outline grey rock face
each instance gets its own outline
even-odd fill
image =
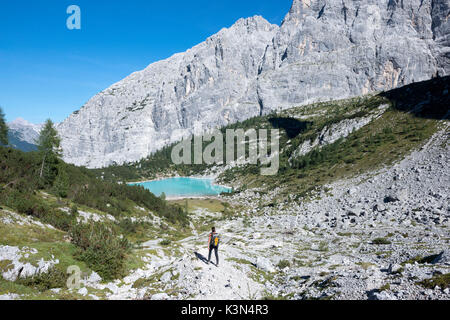
[[[411,83],[428,79],[437,74],[448,74],[448,23],[445,19],[449,12],[448,5],[441,1],[423,1],[371,0],[357,1],[295,0],[292,8],[265,54],[258,81],[260,98],[265,110],[288,107],[293,104],[313,102],[359,95],[374,91],[386,90]]]
[[[272,25],[260,17],[241,19],[229,29],[224,29],[192,49],[151,65],[144,70],[133,74],[95,96],[79,111],[74,113],[59,126],[66,161],[90,167],[97,167],[138,160],[168,144],[192,133],[197,133],[271,111],[323,100],[344,98],[397,87],[436,76],[449,75],[449,6],[447,0],[413,0],[409,1],[387,0],[295,0],[281,27]]]
[[[446,0],[436,0],[432,2],[432,25],[433,39],[437,45],[433,47],[433,49],[437,58],[438,64],[441,69],[448,73],[450,66],[450,21],[449,17],[450,7],[450,3]]]
[[[100,93],[87,102],[81,110],[74,113],[58,127],[66,160],[73,163],[90,167],[98,167],[117,162],[134,161],[146,156],[166,145],[194,132],[199,133],[210,128],[258,115],[260,111],[256,93],[256,78],[260,62],[265,50],[278,28],[259,16],[247,19],[241,19],[228,29],[223,29],[202,43],[184,53],[177,54],[166,60],[152,64],[144,70],[133,74]]]

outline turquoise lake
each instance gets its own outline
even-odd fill
[[[216,185],[214,184],[212,179],[205,179],[185,177],[179,177],[175,178],[171,178],[139,183],[134,183],[131,185],[139,185],[149,190],[158,197],[163,193],[168,197],[182,197],[205,196],[213,196],[233,191],[232,189],[227,187]]]

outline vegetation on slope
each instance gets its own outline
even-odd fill
[[[58,160],[55,171],[53,181],[42,182],[39,176],[41,161],[39,154],[34,152],[26,153],[17,150],[1,147],[0,152],[0,167],[1,171],[0,180],[1,191],[0,196],[0,202],[23,213],[43,218],[51,209],[46,206],[37,193],[42,190],[61,198],[66,202],[71,202],[100,210],[116,217],[125,216],[134,211],[135,206],[140,206],[174,223],[187,224],[187,217],[179,206],[172,206],[142,187],[101,181],[90,170],[71,165]],[[66,186],[65,192],[61,192],[61,184]]]
[[[103,181],[89,170],[64,163],[60,158],[59,139],[51,121],[48,121],[41,134],[38,151],[28,153],[0,146],[0,208],[5,207],[9,210],[37,219],[56,228],[55,237],[41,239],[39,232],[28,229],[21,232],[24,227],[10,228],[6,225],[7,233],[0,237],[0,244],[25,246],[29,245],[36,246],[35,241],[27,241],[29,233],[42,244],[49,243],[48,247],[44,246],[43,251],[60,246],[64,246],[64,255],[70,255],[73,264],[84,263],[88,268],[97,272],[105,281],[123,277],[126,273],[127,258],[131,253],[132,243],[154,238],[154,231],[163,228],[167,229],[167,224],[178,230],[184,230],[188,224],[188,216],[181,206],[170,204],[142,187]],[[19,285],[47,289],[62,282],[68,265],[59,265],[52,271],[53,277],[37,276],[30,279],[21,279]],[[85,224],[81,223],[78,208],[99,216],[102,220]],[[153,225],[147,221],[152,221],[154,216],[161,218],[161,225]],[[70,248],[65,241],[61,242],[59,232],[71,240]],[[144,220],[131,220],[130,216],[144,218]],[[52,279],[59,280],[54,283],[48,282]],[[0,231],[5,226],[0,223]],[[107,219],[108,214],[113,218]]]

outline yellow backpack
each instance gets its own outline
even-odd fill
[[[217,233],[213,233],[211,236],[211,242],[214,247],[217,247],[219,243],[220,239],[219,240],[219,235]]]

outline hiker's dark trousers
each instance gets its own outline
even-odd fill
[[[209,249],[208,262],[212,261],[211,260],[211,254],[214,249],[216,259],[216,263],[217,265],[219,264],[218,247],[210,246]]]

